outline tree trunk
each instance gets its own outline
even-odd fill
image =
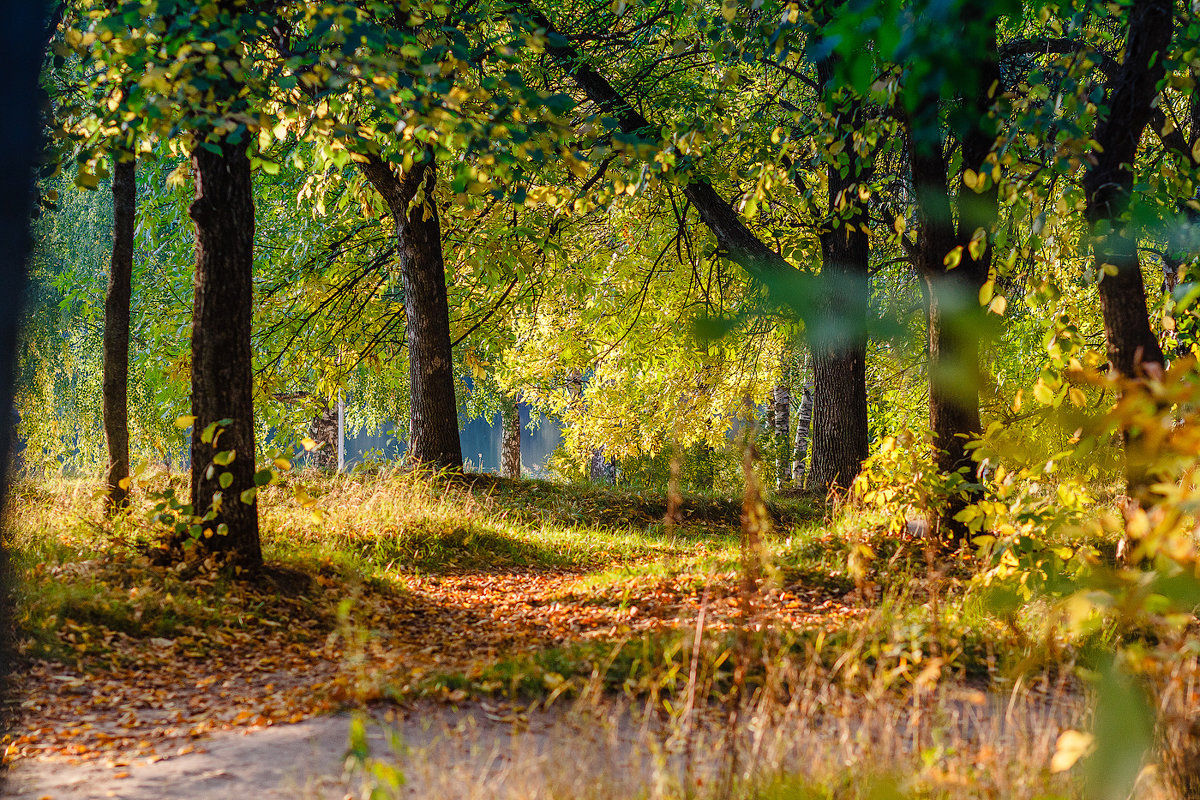
[[[982,433],[979,409],[980,368],[979,359],[986,314],[979,301],[980,291],[988,279],[993,251],[989,240],[998,212],[998,191],[995,182],[979,193],[965,182],[965,170],[988,176],[992,171],[987,159],[995,144],[995,125],[989,116],[999,78],[998,56],[993,32],[982,56],[978,85],[965,111],[967,115],[962,134],[963,176],[950,176],[939,136],[932,142],[928,131],[917,131],[909,124],[913,179],[920,233],[917,248],[917,267],[928,289],[929,408],[936,466],[941,473],[959,473],[971,481],[973,461],[967,444]],[[954,493],[936,523],[938,535],[952,544],[963,542],[968,530],[953,518],[971,501],[971,492]],[[952,179],[959,183],[952,200],[950,189]]]
[[[5,111],[5,124],[0,127],[0,284],[5,291],[0,301],[0,453],[10,453],[16,433],[12,425],[14,373],[28,258],[31,242],[29,228],[34,206],[35,169],[41,162],[41,137],[45,122],[40,116],[43,98],[37,83],[48,37],[45,27],[47,3],[29,0],[5,4],[4,25],[0,30],[0,48],[4,53],[9,76],[0,86],[0,105]],[[13,645],[18,639],[13,628],[16,596],[6,552],[9,544],[0,539],[0,676],[14,676],[0,687],[0,701],[14,700],[20,681],[17,677]],[[7,459],[0,459],[0,512],[4,511],[12,465]],[[7,709],[16,707],[16,703],[3,702],[2,723],[11,722]],[[0,515],[7,527],[9,516]]]
[[[716,468],[716,456],[713,446],[705,442],[696,449],[697,469],[697,486],[701,491],[711,492],[715,490]]]
[[[593,450],[589,463],[589,475],[592,481],[612,486],[616,481],[616,461],[607,457],[603,447],[599,447]]]
[[[857,180],[841,178],[836,167],[829,170],[830,218],[840,223],[821,234],[823,260],[818,314],[810,334],[813,370],[812,462],[808,485],[823,494],[834,487],[848,487],[858,474],[868,454],[868,424],[866,382],[866,345],[865,325],[868,301],[868,275],[869,237],[859,228],[865,221],[865,208],[857,200]],[[845,203],[851,204],[854,209],[849,220],[838,220],[837,207]]]
[[[813,359],[813,447],[810,486],[824,494],[834,487],[846,488],[853,482],[869,452],[866,380],[866,325],[869,301],[869,236],[864,226],[868,223],[866,201],[860,198],[859,187],[870,176],[871,165],[858,156],[853,137],[863,118],[862,104],[848,99],[844,112],[835,116],[838,136],[849,159],[845,176],[839,163],[831,163],[827,170],[828,193],[827,214],[820,237],[822,252],[820,291],[809,338]],[[834,97],[836,61],[832,56],[821,60],[817,66],[818,80],[832,109],[839,101]]]
[[[204,535],[198,540],[204,549],[224,553],[241,567],[254,568],[262,565],[254,476],[255,472],[251,331],[253,300],[252,272],[255,219],[250,165],[245,144],[222,139],[215,154],[202,143],[192,153],[197,192],[189,210],[196,227],[196,265],[192,337],[192,398],[191,485],[193,512],[200,517],[212,512],[212,518],[203,522]],[[232,452],[232,461],[225,465],[214,464],[215,456]]]
[[[336,403],[332,406],[323,406],[321,414],[314,418],[310,425],[310,434],[312,438],[320,446],[309,453],[309,464],[318,469],[331,472],[337,471],[338,465],[338,411]]]
[[[797,414],[797,420],[792,459],[792,472],[794,485],[799,488],[805,488],[807,480],[808,453],[810,442],[810,433],[814,401],[814,388],[813,383],[810,379],[804,386]]]
[[[128,506],[129,449],[128,406],[127,397],[131,291],[136,203],[136,161],[131,155],[126,161],[115,157],[112,187],[114,213],[112,253],[106,297],[103,342],[104,355],[103,372],[103,418],[108,454],[106,510],[111,513]]]
[[[1108,113],[1097,125],[1095,163],[1084,179],[1086,214],[1091,230],[1091,243],[1097,272],[1110,367],[1124,379],[1137,379],[1160,371],[1165,361],[1161,346],[1150,325],[1135,233],[1126,218],[1134,177],[1132,170],[1141,136],[1152,115],[1158,82],[1164,77],[1164,58],[1170,43],[1173,21],[1172,4],[1166,0],[1136,0],[1128,9],[1129,19],[1124,59],[1106,89]],[[1127,436],[1126,468],[1127,490],[1131,496],[1142,496],[1151,480],[1147,470],[1151,454],[1142,453],[1136,437]]]
[[[515,479],[521,478],[521,428],[519,402],[514,398],[504,398],[501,411],[502,433],[502,447],[501,470],[504,477]]]
[[[387,163],[376,155],[359,164],[364,174],[385,200],[394,220],[406,305],[406,337],[409,349],[410,411],[408,460],[435,468],[463,469],[457,414],[447,295],[439,218],[433,194],[436,186],[436,166],[431,148],[425,150],[425,159],[399,179]]]
[[[774,388],[774,421],[773,434],[776,457],[776,488],[781,489],[791,486],[792,477],[790,443],[791,416],[790,411],[790,387],[785,383],[781,383]]]

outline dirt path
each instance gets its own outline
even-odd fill
[[[635,729],[627,724],[618,732],[608,722],[585,721],[558,709],[527,714],[521,709],[474,702],[458,707],[424,702],[406,710],[381,711],[367,726],[372,755],[399,765],[406,778],[404,797],[474,798],[511,790],[520,794],[519,782],[530,780],[539,765],[555,767],[569,759],[571,777],[590,783],[622,775],[630,777],[650,774],[636,767]],[[123,800],[225,800],[233,798],[340,800],[357,784],[344,768],[352,716],[339,712],[298,723],[245,731],[226,731],[196,743],[189,752],[155,761],[136,760],[126,766],[111,766],[95,760],[76,764],[27,760],[19,763],[10,775],[4,796],[17,800],[86,800],[116,798]],[[399,732],[399,753],[384,734],[385,728]]]
[[[717,778],[729,749],[723,712],[697,716],[694,728],[657,720],[643,725],[639,706],[618,702],[605,708],[557,706],[532,712],[518,706],[471,702],[455,705],[427,702],[375,709],[366,729],[371,757],[402,772],[406,782],[397,796],[430,800],[537,800],[655,796],[658,790],[687,782],[700,792]],[[1015,790],[1029,777],[1042,774],[1062,729],[1080,725],[1086,713],[1082,698],[1072,693],[991,695],[963,686],[946,686],[917,703],[897,696],[878,705],[855,695],[802,698],[802,702],[743,719],[739,764],[761,777],[776,774],[913,774],[937,796],[957,796],[964,775],[991,787],[989,796],[1030,796]],[[14,767],[4,796],[17,800],[220,800],[245,797],[266,800],[339,800],[363,796],[361,779],[345,771],[352,716],[342,713],[242,732],[224,731],[195,741],[190,751],[158,760],[138,759],[120,767],[100,761],[23,760]]]

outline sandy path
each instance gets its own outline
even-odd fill
[[[617,701],[606,709],[561,705],[538,711],[474,701],[455,706],[430,702],[377,710],[366,728],[372,756],[401,769],[407,781],[399,797],[438,800],[542,800],[567,797],[583,800],[653,795],[656,789],[686,780],[700,790],[712,783],[727,751],[723,714],[698,716],[693,748],[679,738],[680,728],[656,729],[640,726],[638,709]],[[1084,697],[1068,691],[1025,692],[1015,696],[989,694],[967,687],[948,686],[916,704],[909,700],[872,703],[852,693],[745,718],[737,737],[758,767],[802,774],[830,769],[920,771],[932,784],[970,774],[992,786],[990,796],[1031,796],[1023,787],[1031,779],[1043,795],[1047,787],[1038,782],[1062,729],[1083,725],[1087,717]],[[231,798],[333,800],[362,797],[361,783],[346,775],[344,767],[352,716],[343,713],[245,731],[228,730],[194,742],[195,751],[155,761],[140,758],[125,766],[111,766],[98,759],[70,764],[67,759],[25,759],[17,761],[4,796],[20,800],[227,800]],[[945,744],[943,760],[921,767],[921,758]],[[686,769],[685,753],[694,753],[691,771]],[[391,742],[384,729],[398,733]]]
[[[343,712],[315,718],[300,723],[240,731],[226,731],[196,742],[194,751],[152,762],[135,762],[127,766],[109,766],[95,761],[76,764],[50,760],[25,760],[18,763],[10,774],[3,796],[19,800],[85,800],[117,798],[124,800],[225,800],[235,798],[341,800],[355,783],[343,770],[351,717]],[[571,778],[593,782],[614,774],[629,773],[634,752],[632,727],[620,732],[556,709],[529,714],[484,703],[469,703],[459,707],[427,703],[396,712],[390,727],[399,732],[404,746],[396,758],[385,736],[381,715],[367,725],[372,754],[400,765],[406,777],[404,796],[458,798],[489,796],[496,791],[514,789],[513,782],[530,779],[540,764],[553,772],[569,756]]]

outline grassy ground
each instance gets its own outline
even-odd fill
[[[962,705],[961,697],[1022,696],[1021,703],[1065,703],[1074,710],[1052,723],[1083,713],[1069,671],[1073,651],[1034,619],[996,618],[969,587],[969,564],[933,562],[921,541],[890,538],[861,514],[826,521],[821,507],[804,498],[769,503],[770,529],[758,550],[743,546],[740,499],[683,498],[681,524],[664,525],[665,497],[482,476],[426,478],[386,473],[335,477],[294,475],[260,495],[263,540],[273,577],[248,584],[196,563],[173,569],[152,566],[139,552],[158,532],[145,520],[152,504],[144,489],[127,519],[105,522],[96,485],[84,482],[25,483],[15,490],[9,522],[19,587],[20,648],[31,663],[22,714],[30,733],[10,738],[9,756],[123,759],[169,755],[207,731],[299,719],[348,704],[423,696],[461,702],[474,695],[517,704],[624,700],[679,728],[741,708],[775,722],[798,712],[847,719],[884,707],[855,736],[888,719],[889,754],[870,775],[847,772],[835,747],[819,767],[798,773],[794,758],[740,786],[753,797],[875,797],[875,777],[926,776],[898,782],[906,796],[999,796],[994,781],[926,780],[962,752],[1001,751],[1001,742],[961,741],[962,731],[950,725],[941,744],[929,718],[916,723],[921,747],[902,747],[904,718],[913,709]],[[1048,752],[1035,769],[1004,781],[1004,796],[1071,796],[1071,783],[1045,769]],[[1045,749],[1055,737],[1041,728],[1021,747]],[[796,755],[796,743],[779,741],[777,749]]]

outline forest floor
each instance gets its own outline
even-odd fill
[[[713,783],[728,753],[745,750],[773,776],[793,774],[796,754],[813,752],[793,723],[800,716],[826,752],[823,770],[843,773],[866,739],[896,742],[873,755],[870,775],[913,773],[951,784],[1018,750],[1039,769],[996,772],[1007,796],[1034,795],[1061,778],[1046,769],[1058,734],[1087,711],[1076,689],[1005,626],[962,601],[964,578],[950,569],[932,569],[919,543],[885,537],[863,520],[829,523],[802,499],[769,505],[772,528],[750,580],[742,566],[739,500],[685,497],[682,524],[664,526],[665,500],[656,496],[478,476],[447,480],[389,474],[323,478],[299,475],[263,493],[261,513],[269,573],[246,582],[199,563],[171,569],[152,566],[139,550],[157,534],[144,515],[157,501],[149,494],[126,520],[105,522],[94,484],[21,485],[10,518],[21,584],[19,612],[25,668],[19,689],[18,724],[5,743],[23,797],[220,797],[240,780],[289,796],[324,796],[311,780],[344,787],[349,708],[367,709],[384,724],[389,713],[410,754],[401,769],[424,796],[471,796],[419,777],[436,759],[412,757],[441,733],[439,776],[468,770],[464,785],[497,797],[496,764],[515,764],[514,747],[544,766],[565,763],[546,756],[546,744],[599,755],[596,787],[627,773],[630,791],[668,796],[685,782]],[[572,797],[560,778],[521,785],[513,796]],[[696,774],[662,768],[682,752],[711,754],[687,760]],[[764,756],[763,730],[790,731]],[[751,700],[753,711],[731,716],[735,696]],[[645,768],[612,770],[636,754]],[[841,732],[832,740],[817,731],[834,725]],[[282,765],[304,762],[303,775]],[[529,777],[529,766],[504,774]],[[386,769],[369,780],[390,781]]]

